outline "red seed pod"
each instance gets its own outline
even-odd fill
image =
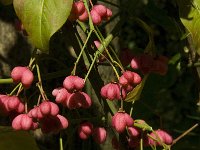
[[[81,123],[78,128],[78,134],[80,138],[84,140],[88,139],[90,135],[91,135],[93,130],[93,126],[92,123],[88,122],[84,122],[86,123]]]
[[[39,108],[43,116],[45,116],[50,115],[51,111],[51,105],[49,101],[43,101],[39,106]]]
[[[58,105],[54,104],[56,103],[50,102],[49,101],[51,108],[50,115],[55,116],[57,116],[59,112],[59,108]]]
[[[124,113],[124,115],[126,122],[126,126],[128,127],[133,126],[134,122],[133,118],[130,117],[132,116],[128,115],[130,114]]]
[[[82,100],[82,106],[81,104],[82,108],[88,108],[92,105],[92,101],[90,97],[87,93],[83,92],[80,93],[83,94],[85,98]]]
[[[129,82],[125,77],[123,74],[119,79],[119,83],[123,86],[127,86],[129,83]]]
[[[108,8],[107,9],[107,15],[106,19],[109,20],[112,15],[112,11]]]
[[[62,103],[62,102],[66,101],[70,94],[65,88],[56,88],[58,89],[54,89],[52,92],[52,95],[56,97],[55,101],[58,103]]]
[[[106,141],[107,133],[105,128],[101,127],[96,127],[98,128],[94,128],[93,133],[92,133],[94,141],[98,143],[99,144],[101,144],[105,142]]]
[[[22,116],[25,114],[21,114],[17,116],[13,119],[12,124],[12,128],[15,130],[21,130],[22,128],[21,122],[22,118]]]
[[[32,118],[30,118],[27,114],[23,114],[21,120],[21,126],[22,130],[31,130],[32,129],[32,125],[33,123]]]
[[[133,69],[140,69],[140,58],[138,57],[134,57],[131,61],[131,63],[130,64]]]
[[[173,138],[166,132],[162,130],[159,129],[155,131],[155,134],[154,132],[150,133],[150,136],[156,139],[157,139],[157,140],[169,145],[172,144],[173,140]],[[148,137],[148,145],[161,145],[159,146],[163,145],[161,143],[154,140],[152,138]]]
[[[9,115],[10,112],[7,104],[8,102],[9,96],[5,95],[0,95],[0,114],[5,116]]]
[[[29,88],[31,85],[34,79],[34,75],[33,75],[32,71],[30,71],[27,67],[27,70],[23,72],[21,80],[22,83],[25,88]]]
[[[13,69],[11,72],[11,77],[15,83],[19,83],[21,80],[23,74],[27,69],[27,67],[18,66],[14,68]]]
[[[77,1],[79,2],[75,2],[76,12],[79,16],[83,14],[85,11],[85,7],[83,2],[81,1]]]
[[[126,125],[128,127],[133,126],[134,121],[133,120],[127,113],[121,112],[119,112],[115,114],[112,118],[112,125],[116,130],[117,132],[121,133],[126,129]]]
[[[74,109],[82,107],[84,101],[86,101],[85,96],[80,92],[75,92],[77,93],[72,93],[69,97],[66,103],[67,107],[70,109]]]
[[[121,98],[120,94],[121,92],[122,89],[122,99],[125,99],[126,95],[126,93],[123,87],[121,90],[119,84],[115,83],[108,83],[108,84],[102,87],[101,90],[101,96],[104,98],[106,98],[110,100],[115,100],[113,99],[120,100]]]
[[[23,103],[21,102],[20,102],[17,109],[16,108],[16,112],[21,113],[23,113],[25,111],[25,107]]]
[[[99,25],[102,21],[101,16],[96,12],[97,11],[92,9],[90,13],[91,13],[91,15],[92,21],[94,25]]]
[[[69,124],[67,119],[63,116],[58,114],[57,117],[59,119],[60,123],[60,129],[66,129],[67,128]]]
[[[89,16],[87,11],[86,8],[82,15],[81,14],[78,18],[78,20],[83,22],[87,20],[88,20]]]
[[[73,75],[66,77],[64,81],[63,80],[63,84],[64,88],[68,90],[70,92],[83,90],[81,89],[84,87],[85,83],[84,84],[84,79],[81,78],[77,76],[71,76]]]
[[[38,118],[37,111],[37,107],[39,106],[37,106],[35,107],[28,112],[28,116],[31,118]]]
[[[94,10],[102,17],[107,17],[107,9],[104,5],[98,4],[100,5],[94,5],[92,9],[93,10]]]
[[[134,127],[128,127],[128,132],[130,137],[139,137],[140,136],[140,132],[138,128]]]
[[[12,110],[16,110],[18,107],[20,103],[21,102],[17,96],[9,96],[7,104],[9,110],[11,111]]]

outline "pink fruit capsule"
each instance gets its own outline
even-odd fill
[[[21,122],[23,114],[21,114],[17,116],[13,119],[12,124],[12,128],[15,130],[21,130],[22,128]]]
[[[23,103],[21,102],[20,102],[16,110],[16,112],[21,113],[23,113],[25,111],[25,107]]]
[[[87,93],[83,92],[80,93],[83,94],[84,98],[85,97],[82,102],[82,108],[88,108],[92,105],[92,101],[90,97]]]
[[[107,9],[107,15],[106,19],[109,20],[112,15],[112,11],[108,8]]]
[[[11,77],[15,83],[19,83],[21,80],[23,74],[27,69],[27,67],[18,66],[14,68],[13,69],[11,72]]]
[[[54,100],[58,103],[61,103],[67,100],[70,94],[65,88],[62,88],[58,89],[54,89],[52,93],[52,95],[53,95],[57,98]]]
[[[107,133],[105,129],[106,128],[100,127],[98,127],[94,129],[93,132],[93,137],[94,141],[100,144],[104,143],[106,141]]]
[[[93,125],[89,122],[85,122],[85,123],[80,124],[78,128],[78,133],[80,138],[84,140],[88,138],[92,133],[93,129]]]
[[[41,112],[44,116],[50,115],[51,111],[51,105],[49,101],[46,101],[42,102],[39,106],[39,108]]]
[[[140,135],[139,129],[134,127],[128,127],[128,130],[129,136],[134,137],[139,137]]]
[[[112,118],[112,125],[116,130],[117,132],[122,133],[126,128],[127,127],[133,126],[134,121],[133,120],[127,113],[121,112],[117,112]]]
[[[87,10],[85,8],[85,12],[84,10],[83,14],[81,14],[78,18],[78,20],[83,22],[87,20],[89,17]]]
[[[23,114],[21,120],[21,128],[24,130],[28,130],[32,129],[32,125],[33,123],[32,118],[30,118],[27,114]]]
[[[77,76],[71,76],[73,75],[66,77],[64,81],[63,80],[63,85],[65,89],[66,89],[70,92],[73,92],[74,90],[78,91],[82,89],[84,86],[84,80],[81,78]]]
[[[99,25],[102,21],[101,16],[96,12],[97,11],[92,9],[90,13],[91,13],[91,15],[92,21],[94,25]]]
[[[77,1],[79,2],[75,2],[76,12],[79,16],[83,14],[85,10],[85,7],[83,2],[81,1]]]
[[[63,116],[58,114],[57,117],[59,119],[60,123],[60,128],[62,129],[66,129],[67,128],[69,124],[67,119]]]
[[[20,103],[21,102],[17,96],[10,96],[8,100],[7,105],[9,110],[13,110],[17,109]]]
[[[72,93],[69,97],[67,101],[67,107],[70,109],[74,109],[82,107],[83,101],[85,100],[85,96],[79,92],[75,92],[77,93]]]
[[[58,105],[54,104],[56,103],[50,102],[49,102],[51,107],[51,111],[50,112],[51,116],[57,116],[59,112],[59,108]]]
[[[94,5],[92,9],[96,11],[101,17],[103,17],[107,16],[107,8],[103,5],[99,5],[101,4],[97,5]]]
[[[33,81],[34,77],[33,73],[28,69],[27,70],[23,72],[21,80],[22,83],[25,88],[29,88],[31,85]]]

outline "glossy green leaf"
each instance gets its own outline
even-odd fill
[[[127,102],[131,102],[135,101],[139,99],[143,89],[145,83],[148,76],[149,75],[145,75],[143,79],[140,84],[139,84],[130,92],[128,94],[125,100]]]
[[[191,43],[194,47],[194,48],[199,55],[200,55],[200,40],[199,42],[200,36],[200,0],[177,0],[177,1],[179,8],[179,12],[181,20],[184,26],[185,26],[189,33],[189,36],[191,36],[192,43]]]
[[[39,149],[36,144],[34,138],[26,131],[15,131],[1,127],[0,136],[0,150],[39,150]]]
[[[25,29],[27,31],[29,39],[34,46],[44,52],[48,53],[49,47],[49,41],[51,37],[56,31],[62,27],[62,26],[66,21],[70,13],[72,5],[73,0],[14,0],[13,3],[15,11],[17,15],[21,20]]]
[[[13,0],[0,0],[0,4],[1,3],[4,5],[9,5],[13,3]]]

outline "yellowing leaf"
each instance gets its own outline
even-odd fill
[[[142,91],[145,83],[148,76],[149,75],[145,75],[143,79],[140,84],[139,84],[130,92],[128,94],[125,100],[127,102],[131,102],[135,101],[139,99]]]

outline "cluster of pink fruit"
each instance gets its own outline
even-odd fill
[[[152,72],[157,73],[161,75],[165,75],[167,73],[168,67],[168,58],[164,56],[160,55],[156,57],[151,56],[151,55],[146,54],[142,54],[140,55],[139,55],[133,58],[131,62],[131,67],[134,69],[139,69],[141,70],[143,74],[147,74]]]
[[[25,112],[25,109],[24,102],[21,101],[18,96],[1,95],[0,98],[1,105],[0,106],[1,114],[7,115],[14,116],[14,118],[12,118],[12,125],[13,129],[18,130],[34,130],[41,126],[41,130],[45,133],[51,133],[49,132],[55,133],[59,132],[62,129],[64,129],[68,127],[68,121],[65,117],[58,114],[59,112],[59,107],[54,103],[47,100],[43,100],[43,101],[39,106],[35,106],[32,110],[31,108],[28,112]],[[30,88],[34,78],[34,76],[32,72],[29,68],[20,66],[17,66],[12,70],[11,75],[12,78],[15,83],[17,83],[21,82],[24,88]]]
[[[162,144],[166,144],[168,145],[172,144],[173,140],[173,139],[166,131],[158,129],[153,132],[150,133],[148,137],[147,134],[148,133],[144,131],[140,128],[138,128],[132,125],[132,126],[127,128],[128,137],[127,138],[128,146],[131,148],[138,148],[140,145],[140,139],[143,138],[143,146],[158,146],[156,145],[162,146]],[[120,148],[118,140],[115,138],[113,138],[112,141],[112,145],[114,149],[119,150]],[[145,124],[145,121],[141,120],[136,120],[140,122],[140,124]]]
[[[94,128],[92,123],[88,122],[83,122],[85,123],[81,123],[78,128],[78,134],[81,139],[85,140],[89,138],[91,134],[94,140],[95,141],[100,144],[104,143],[106,139],[107,135],[106,129],[102,127],[96,127]]]
[[[1,95],[0,96],[0,114],[1,114],[5,116],[9,116],[10,114],[17,113],[23,113],[25,108],[23,103],[21,101],[17,96]]]
[[[119,79],[119,83],[109,83],[102,87],[101,90],[101,95],[102,97],[110,100],[114,100],[114,99],[118,100],[125,99],[128,91],[129,93],[134,87],[140,83],[142,79],[141,79],[140,75],[134,72],[130,71],[125,71]]]
[[[81,78],[77,76],[71,76],[73,75],[66,77],[64,81],[63,82],[63,87],[57,88],[52,91],[52,95],[56,97],[55,101],[58,103],[60,103],[64,106],[70,109],[84,108],[88,108],[92,105],[92,101],[90,97],[87,93],[81,91],[83,88],[85,84],[84,79]]]
[[[92,21],[94,25],[98,25],[101,24],[102,20],[108,20],[112,15],[112,11],[104,6],[105,5],[94,5],[92,8],[90,12]],[[74,21],[78,19],[79,20],[84,22],[85,21],[88,19],[88,13],[84,5],[83,1],[78,1],[73,3],[72,8],[70,15],[68,19],[71,21]]]

